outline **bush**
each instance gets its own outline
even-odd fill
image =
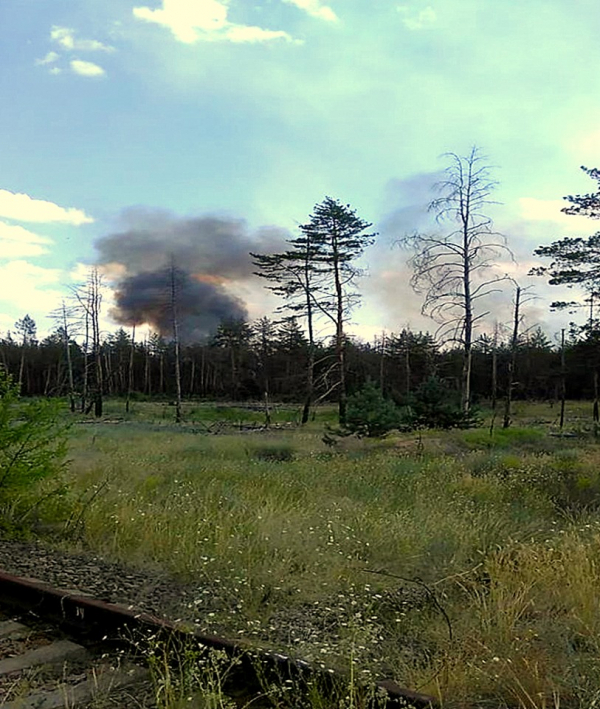
[[[384,397],[378,386],[369,380],[360,390],[348,399],[346,423],[345,428],[354,433],[369,437],[381,436],[396,428],[400,425],[400,411],[394,403]]]
[[[259,460],[271,462],[288,462],[294,460],[295,456],[295,451],[292,445],[286,442],[272,443],[261,445],[256,445],[252,450],[248,451],[249,457]]]
[[[542,430],[531,428],[517,428],[513,427],[508,429],[496,428],[491,437],[488,429],[466,432],[463,436],[463,440],[468,447],[474,449],[516,449],[520,451],[528,451],[537,452],[551,449],[553,443]]]
[[[7,373],[0,369],[0,499],[5,499],[44,478],[58,473],[65,465],[67,426],[59,421],[57,402],[45,401],[35,401],[23,405],[18,394],[18,388]]]
[[[434,428],[438,429],[465,428],[477,425],[477,421],[473,413],[465,414],[461,407],[458,394],[437,377],[431,376],[418,387],[410,399],[403,421],[407,428]]]

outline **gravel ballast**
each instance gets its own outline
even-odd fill
[[[37,542],[28,542],[0,539],[0,569],[10,574],[30,578],[70,592],[90,596],[108,602],[130,606],[140,611],[172,619],[186,619],[192,589],[173,578],[161,573],[130,568],[120,564],[109,562],[97,556],[64,552]]]

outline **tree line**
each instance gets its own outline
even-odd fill
[[[509,425],[512,398],[548,398],[589,396],[591,387],[597,417],[600,325],[595,310],[600,292],[600,233],[587,238],[562,239],[534,251],[537,255],[553,259],[549,267],[540,266],[530,273],[548,277],[550,284],[582,285],[588,297],[582,303],[556,301],[552,308],[589,306],[589,316],[583,328],[573,328],[557,349],[539,332],[521,332],[523,303],[528,291],[499,270],[503,255],[511,255],[505,236],[497,233],[487,211],[496,185],[489,165],[476,147],[466,156],[448,153],[446,171],[428,208],[435,218],[436,229],[400,236],[398,243],[411,251],[412,287],[423,296],[422,310],[439,325],[435,335],[405,331],[381,336],[379,343],[364,343],[347,335],[346,322],[361,298],[356,284],[362,273],[355,263],[376,238],[370,223],[360,218],[352,207],[326,196],[280,253],[250,254],[257,273],[282,300],[278,322],[263,318],[251,324],[243,320],[223,320],[214,336],[201,343],[182,343],[179,336],[178,268],[173,258],[166,272],[169,289],[163,300],[173,326],[169,338],[154,334],[140,343],[135,337],[136,322],[129,333],[122,329],[104,338],[100,334],[101,278],[93,268],[86,284],[73,292],[73,304],[56,312],[57,330],[42,342],[37,342],[35,324],[27,314],[0,343],[2,363],[25,395],[69,395],[72,406],[101,415],[103,395],[134,396],[174,396],[178,421],[183,397],[227,398],[235,401],[258,398],[303,401],[301,421],[306,422],[314,405],[320,401],[337,401],[341,425],[346,421],[348,395],[369,381],[377,382],[381,392],[401,403],[429,378],[438,377],[459,393],[462,412],[467,416],[473,400],[505,398],[504,425]],[[499,333],[476,336],[477,326],[486,315],[485,297],[508,286],[514,293],[512,334],[502,343]],[[600,193],[565,197],[570,203],[564,213],[600,217]],[[316,323],[329,322],[333,335],[326,341],[316,338]],[[589,176],[600,182],[600,172],[583,168]]]
[[[337,353],[335,341],[317,342],[312,349],[305,332],[293,315],[278,323],[265,317],[251,323],[243,320],[223,321],[214,336],[205,342],[180,346],[181,386],[183,400],[203,398],[232,401],[261,400],[267,392],[273,401],[303,402],[306,391],[306,368],[309,360],[314,360],[314,403],[337,401],[336,382]],[[66,343],[62,326],[41,341],[35,338],[35,329],[25,342],[16,336],[7,335],[0,339],[0,362],[19,384],[24,396],[73,396],[75,409],[86,409],[93,403],[95,382],[91,373],[99,365],[102,370],[102,387],[105,395],[176,399],[175,352],[173,341],[156,334],[137,342],[122,328],[102,339],[97,354],[73,338]],[[348,336],[345,342],[347,392],[354,393],[368,381],[376,383],[385,395],[402,404],[427,378],[437,377],[459,392],[462,373],[462,347],[442,348],[431,334],[404,330],[398,333],[384,333],[372,343]],[[518,336],[512,381],[513,397],[519,399],[559,400],[561,385],[561,351],[559,343],[552,343],[540,329]],[[474,340],[472,351],[472,397],[475,403],[492,398],[495,368],[496,394],[501,399],[508,391],[508,371],[513,355],[510,338],[499,341],[484,333]],[[597,335],[583,338],[570,333],[565,344],[568,398],[593,398],[593,373],[600,363],[600,342]]]

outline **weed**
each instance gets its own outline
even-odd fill
[[[419,447],[413,435],[393,434],[383,442],[348,437],[330,452],[322,441],[322,421],[284,433],[284,439],[267,433],[199,435],[189,428],[156,423],[158,405],[135,402],[141,418],[114,426],[80,426],[71,436],[69,490],[53,511],[67,529],[71,509],[86,509],[73,541],[97,553],[132,564],[159,566],[187,583],[179,615],[206,632],[239,638],[312,661],[318,668],[352,669],[354,687],[371,678],[393,678],[398,683],[440,697],[447,706],[489,705],[542,709],[557,706],[592,706],[600,689],[600,610],[596,590],[600,584],[600,447],[587,438],[565,450],[565,441],[548,437],[543,429],[532,425],[496,431],[492,440],[487,430],[424,433]],[[454,635],[438,608],[394,576],[423,580],[447,613]],[[340,701],[357,709],[361,700],[346,689]],[[161,691],[175,693],[172,675]],[[92,491],[107,482],[96,497]],[[274,703],[285,708],[284,697]]]
[[[248,457],[255,460],[273,462],[288,462],[294,460],[295,456],[295,451],[292,444],[288,442],[272,442],[263,444],[255,444],[248,448]]]

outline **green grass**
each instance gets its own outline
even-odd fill
[[[543,446],[545,441],[548,446],[547,434],[539,428],[527,427],[529,428],[514,427],[506,429],[498,428],[490,435],[489,430],[482,429],[472,430],[463,433],[462,438],[469,447],[474,449],[485,448],[508,449],[529,449],[536,450]]]
[[[192,425],[200,422],[207,423],[220,422],[232,424],[251,424],[262,425],[265,421],[265,411],[263,402],[252,402],[242,405],[238,405],[228,402],[220,402],[184,400],[182,404],[182,414],[184,425]],[[173,423],[175,418],[175,407],[173,401],[161,400],[139,400],[133,399],[130,403],[130,412],[125,412],[125,399],[115,399],[104,400],[104,419],[161,424]],[[302,407],[298,404],[286,404],[276,403],[269,406],[272,424],[299,423]],[[331,404],[316,407],[315,419],[319,424],[336,422],[335,409]],[[90,422],[94,420],[92,415],[76,414],[77,419]]]
[[[130,418],[119,423],[73,426],[67,494],[46,511],[70,545],[79,545],[116,560],[163,569],[196,586],[185,615],[207,631],[244,638],[298,655],[326,667],[355,667],[367,676],[391,677],[399,683],[440,697],[446,707],[588,707],[600,693],[600,532],[600,447],[590,438],[564,440],[547,436],[549,429],[531,422],[545,413],[543,407],[521,408],[524,425],[489,435],[488,429],[397,435],[381,441],[345,439],[332,448],[322,443],[323,420],[333,412],[330,407],[309,427],[269,432],[204,435],[191,423],[175,427],[157,403],[135,402]],[[209,419],[222,415],[217,405],[189,404]]]

